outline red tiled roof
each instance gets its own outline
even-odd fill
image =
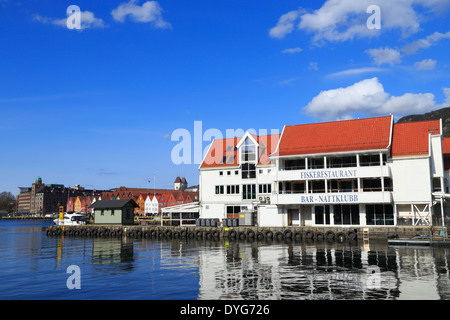
[[[238,166],[238,153],[236,147],[237,143],[239,142],[240,138],[229,138],[225,139],[215,139],[212,143],[201,165],[201,168],[212,167],[221,167]]]
[[[444,164],[444,169],[448,170],[449,168],[450,170],[450,138],[444,138],[442,142],[442,149]]]
[[[447,155],[445,154],[450,155],[450,138],[446,137],[448,138],[444,138],[442,144],[443,154],[445,155]]]
[[[236,146],[242,138],[238,138],[234,138],[218,139],[214,140],[200,167],[200,168],[221,167],[234,167],[238,166],[238,151]],[[251,135],[258,143],[260,156],[258,165],[270,164],[271,163],[268,159],[269,154],[275,151],[277,145],[280,137],[279,133],[278,134],[268,135],[259,136]]]
[[[424,155],[429,153],[429,134],[440,134],[440,120],[430,120],[426,121],[403,123],[398,123],[394,124],[393,132],[392,155],[393,156]]]
[[[329,122],[309,124],[286,126],[283,132],[277,154],[281,156],[334,153],[357,151],[385,149],[389,147],[392,121],[392,116],[361,119]]]

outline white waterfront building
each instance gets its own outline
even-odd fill
[[[254,225],[279,227],[292,226],[341,226],[414,225],[441,225],[447,221],[450,211],[450,206],[447,202],[450,176],[447,156],[450,143],[442,135],[442,120],[435,120],[395,124],[392,116],[285,126],[281,134],[257,136],[248,132],[242,137],[237,138],[217,139],[212,142],[199,168],[200,218],[233,218],[252,213]]]

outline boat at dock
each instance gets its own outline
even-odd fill
[[[404,238],[388,239],[388,245],[393,246],[412,246],[410,247],[419,246],[450,246],[450,240],[442,237],[443,236],[435,236],[422,235],[409,238]]]
[[[85,225],[86,223],[86,219],[85,214],[79,213],[64,213],[64,218],[63,220],[59,219],[54,219],[53,221],[55,225],[60,226],[76,226]]]

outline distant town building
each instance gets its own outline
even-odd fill
[[[162,208],[179,204],[184,204],[196,201],[199,199],[198,189],[195,191],[189,191],[178,189],[173,190],[171,189],[156,189],[134,188],[130,188],[123,186],[121,187],[102,192],[101,197],[104,200],[133,199],[138,206],[134,211],[135,216],[152,216],[161,213]],[[179,180],[179,185],[175,182],[174,188],[178,187],[186,189],[187,183],[186,179],[177,177],[175,181]]]
[[[65,212],[70,212],[93,213],[93,210],[88,208],[96,201],[101,200],[114,200],[133,199],[137,205],[133,212],[135,216],[151,216],[160,213],[162,208],[179,204],[184,204],[199,200],[198,187],[187,188],[188,184],[185,178],[177,177],[174,189],[160,189],[130,188],[123,186],[108,190],[92,190],[86,189],[77,184],[75,187],[66,187],[60,184],[44,184],[41,178],[37,177],[31,187],[19,187],[20,192],[16,197],[16,211],[23,214],[40,214],[55,213],[59,211],[57,206],[63,206]]]
[[[183,191],[187,188],[188,184],[186,179],[184,178],[186,177],[181,178],[178,176],[174,182],[174,190],[179,190]]]
[[[25,214],[30,212],[31,200],[31,187],[19,187],[20,192],[16,197],[16,212],[20,214]]]
[[[17,196],[17,212],[21,214],[45,214],[58,212],[58,206],[63,206],[65,211],[67,211],[67,204],[70,198],[70,197],[85,196],[99,196],[102,191],[100,190],[89,190],[77,185],[71,188],[60,184],[51,184],[47,185],[43,183],[41,177],[37,177],[31,187],[19,187],[20,192]],[[75,212],[75,209],[70,210]]]

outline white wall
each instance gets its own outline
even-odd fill
[[[278,208],[274,205],[272,206],[263,206],[259,207],[258,222],[259,226],[264,227],[282,227],[287,225],[287,213],[282,211],[282,208]]]
[[[394,158],[391,165],[391,169],[393,182],[393,199],[395,203],[422,203],[431,201],[431,190],[430,161],[429,157],[416,158],[408,157],[401,158]]]
[[[221,219],[226,217],[226,206],[230,205],[241,206],[247,206],[251,207],[258,199],[258,184],[271,184],[273,193],[277,187],[274,182],[276,174],[274,166],[256,166],[256,179],[241,179],[241,171],[239,167],[229,167],[205,169],[200,169],[200,187],[199,194],[201,206],[200,217],[205,218],[219,218]],[[243,184],[256,184],[257,197],[253,200],[242,200]],[[227,185],[239,185],[239,193],[235,194],[227,194]],[[216,194],[216,185],[224,186],[224,194]],[[264,192],[265,197],[271,195]]]
[[[434,177],[443,177],[444,174],[443,169],[442,143],[442,137],[439,135],[435,135],[430,137],[430,144],[431,166],[431,171]]]

